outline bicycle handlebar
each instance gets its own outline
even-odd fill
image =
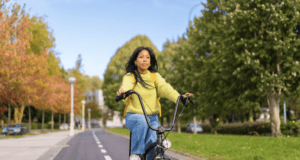
[[[148,125],[152,130],[159,131],[158,128],[152,128],[152,126],[151,126],[147,116],[146,113],[145,109],[143,105],[141,96],[137,92],[130,90],[126,91],[126,92],[116,96],[115,101],[117,102],[123,99],[124,99],[132,94],[136,94],[138,97],[144,113],[144,115],[146,119],[146,121]],[[181,99],[182,95],[179,95],[177,99],[176,105],[173,117],[171,128],[166,128],[165,131],[170,131],[172,127],[173,128],[178,107],[180,99]],[[192,104],[196,104],[194,102],[189,99],[188,95],[187,95],[186,99],[186,104],[183,105],[186,107],[188,106],[188,99]]]

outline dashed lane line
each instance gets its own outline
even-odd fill
[[[104,156],[105,158],[105,160],[112,160],[110,156]]]
[[[103,153],[106,153],[106,150],[105,149],[101,149],[102,154]]]
[[[92,133],[95,140],[98,145],[99,148],[103,148],[102,144],[101,146],[100,144],[101,144],[99,140],[93,131]],[[108,155],[106,155],[104,156],[105,160],[112,160],[110,156]],[[103,153],[107,153],[108,152],[104,149],[101,149],[102,154]]]

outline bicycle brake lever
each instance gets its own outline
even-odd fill
[[[195,105],[195,101],[194,103],[190,98],[189,101],[194,105]]]

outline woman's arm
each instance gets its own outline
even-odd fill
[[[155,82],[158,89],[158,93],[159,97],[164,98],[166,98],[174,102],[175,104],[179,95],[179,93],[175,90],[173,88],[170,84],[166,82],[164,78],[157,72],[156,75],[156,80]]]
[[[127,73],[127,74],[123,76],[123,79],[122,84],[118,92],[117,91],[117,95],[118,95],[125,92],[129,90],[132,90],[134,86],[134,81],[133,83],[132,75],[131,73]]]

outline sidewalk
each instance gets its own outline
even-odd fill
[[[69,146],[65,145],[72,137],[69,136],[70,131],[61,131],[57,132],[52,132],[44,134],[31,136],[25,136],[22,138],[18,138],[0,139],[0,159],[11,160],[19,160],[23,159],[30,160],[35,160],[39,159],[48,160],[55,158],[52,156],[56,156],[63,147],[67,147]],[[75,135],[74,136],[83,131],[76,129],[74,131]],[[34,131],[37,132],[39,131]]]

